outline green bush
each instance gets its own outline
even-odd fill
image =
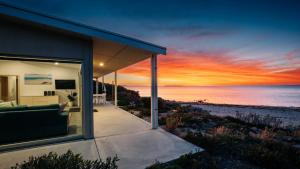
[[[166,125],[166,117],[160,117],[158,121],[158,122],[160,126],[162,125]]]
[[[177,103],[171,101],[165,100],[159,97],[158,100],[158,109],[159,113],[164,113],[169,111],[178,107],[179,107],[181,106]],[[143,108],[149,109],[150,111],[151,105],[151,98],[149,97],[142,97],[140,98],[141,104],[140,106]]]
[[[208,153],[202,152],[200,153],[183,155],[178,159],[163,164],[157,163],[145,169],[216,169],[217,167],[217,163],[215,159],[211,158],[211,157]]]
[[[188,141],[203,148],[213,157],[221,157],[225,159],[234,159],[243,161],[258,166],[268,169],[300,169],[300,151],[288,144],[272,141],[262,141],[258,139],[249,138],[243,139],[230,135],[221,135],[210,137],[203,136],[200,134],[196,135],[190,134],[184,138]]]
[[[84,160],[80,154],[74,154],[70,149],[67,153],[60,155],[56,153],[51,152],[48,154],[43,155],[39,157],[29,157],[29,160],[24,162],[20,164],[16,164],[15,166],[11,167],[11,169],[117,169],[118,167],[116,163],[119,160],[116,155],[114,158],[107,158],[105,162],[101,160],[94,160],[96,161],[88,160]]]
[[[247,149],[246,156],[248,160],[260,166],[262,166],[266,168],[279,169],[285,168],[286,169],[295,168],[295,166],[299,166],[297,167],[300,168],[300,151],[296,149],[289,145],[277,142],[270,141],[266,141],[258,144],[253,144]]]

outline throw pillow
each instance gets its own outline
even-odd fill
[[[60,106],[60,110],[62,113],[67,105],[67,103],[63,103],[58,106]]]
[[[11,103],[13,107],[17,107],[19,105],[15,102],[17,101],[11,101]]]

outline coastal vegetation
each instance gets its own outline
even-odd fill
[[[211,115],[207,112],[200,109],[196,109],[191,106],[183,106],[177,111],[161,117],[161,127],[178,136],[196,145],[205,149],[205,152],[186,155],[174,161],[164,164],[156,164],[148,169],[186,168],[186,166],[194,166],[189,169],[198,168],[251,168],[258,169],[262,168],[277,169],[295,169],[300,167],[300,151],[299,147],[300,141],[299,133],[300,129],[299,127],[288,128],[278,127],[278,119],[270,118],[257,117],[252,114],[235,117],[220,117]],[[247,119],[257,119],[254,121]],[[208,167],[203,167],[208,165]]]
[[[13,169],[118,169],[117,162],[119,160],[116,156],[112,158],[107,158],[106,161],[98,160],[86,160],[79,154],[75,154],[70,150],[65,153],[60,155],[56,153],[51,152],[47,154],[37,157],[30,156],[28,161],[25,161],[10,168]]]
[[[193,106],[193,103],[185,103],[166,100],[159,98],[159,119],[160,127],[204,149],[206,151],[193,154],[188,154],[183,156],[178,159],[162,164],[158,162],[147,169],[194,169],[198,168],[209,169],[213,168],[217,169],[222,168],[268,169],[295,169],[300,168],[300,126],[284,126],[282,120],[271,115],[263,116],[253,113],[245,113],[236,112],[234,117],[227,116],[223,117],[210,114],[210,112],[198,107]],[[138,92],[132,91],[120,86],[119,90],[121,90],[119,98],[119,103],[123,103],[122,108],[143,119],[149,120],[150,112],[150,97],[140,97]]]

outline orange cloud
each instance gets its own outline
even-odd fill
[[[274,68],[267,68],[265,61],[255,60],[241,60],[237,57],[234,57],[226,54],[226,52],[207,53],[203,52],[194,53],[182,52],[173,50],[166,56],[159,56],[158,69],[159,85],[164,86],[200,86],[223,85],[283,85],[300,84],[300,68],[292,68],[288,70],[278,70]],[[149,60],[147,60],[122,70],[119,73],[126,75],[133,75],[137,77],[144,77],[144,81],[137,81],[133,78],[128,80],[123,84],[130,85],[149,85],[150,69],[150,64]]]

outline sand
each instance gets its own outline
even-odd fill
[[[236,114],[236,112],[243,113],[253,113],[264,116],[269,115],[273,117],[280,118],[283,122],[283,126],[293,125],[294,126],[299,126],[300,124],[300,108],[298,107],[283,107],[263,106],[253,106],[237,105],[217,104],[204,103],[200,104],[192,104],[192,106],[201,108],[210,112],[210,114],[220,116],[230,116],[234,117]]]

